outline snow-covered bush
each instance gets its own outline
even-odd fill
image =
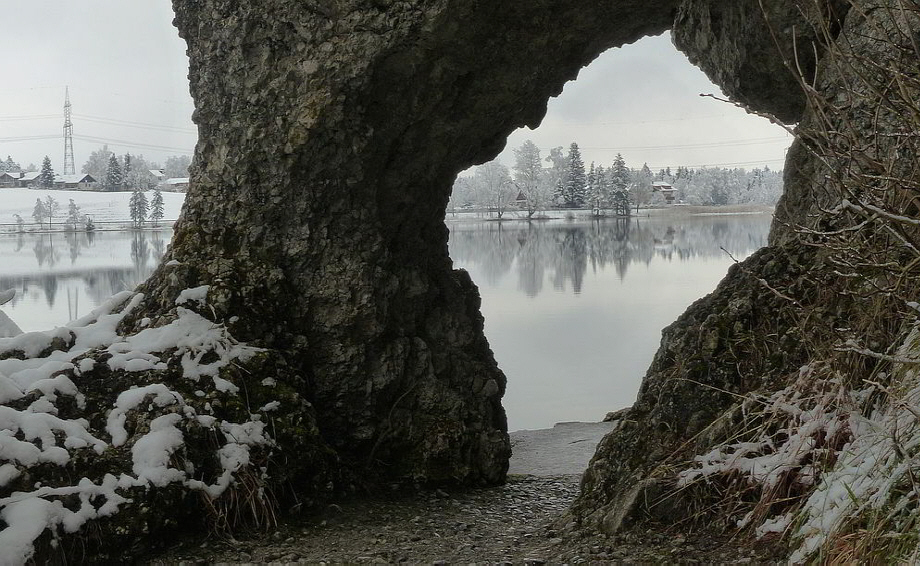
[[[297,459],[309,466],[309,450],[320,448],[309,405],[283,383],[291,378],[269,352],[234,341],[225,328],[191,309],[206,307],[206,286],[181,292],[174,310],[158,320],[140,319],[132,332],[119,332],[119,327],[144,299],[143,294],[121,293],[86,317],[60,328],[0,339],[0,564],[14,564],[46,559],[75,538],[96,556],[122,560],[121,550],[157,530],[175,528],[195,514],[211,515],[212,526],[227,526],[242,518],[229,515],[249,514],[248,520],[263,523],[274,518],[273,480],[284,481],[299,473],[291,468],[273,476],[274,467],[283,465],[282,443],[302,450]],[[280,445],[274,426],[284,430]]]

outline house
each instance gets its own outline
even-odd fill
[[[652,188],[653,192],[660,192],[664,198],[666,204],[675,204],[677,190],[671,184],[664,181],[656,181],[652,183]]]
[[[18,171],[5,171],[0,173],[0,188],[13,188],[18,186],[21,173]]]
[[[21,188],[27,188],[38,187],[40,182],[39,178],[41,173],[37,171],[29,172],[23,173],[18,182],[17,186]]]
[[[183,193],[186,192],[189,186],[189,178],[171,178],[166,180],[163,184],[163,190],[173,192],[179,192]]]
[[[89,190],[95,187],[97,182],[95,178],[88,174],[82,174],[66,175],[56,175],[54,183],[56,189],[68,189]]]
[[[149,172],[155,179],[155,183],[161,183],[165,182],[168,178],[164,170],[160,169],[150,169]]]

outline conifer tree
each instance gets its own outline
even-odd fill
[[[130,185],[130,173],[132,165],[132,157],[130,153],[126,153],[123,158],[122,177],[122,185],[124,190],[132,190],[136,187]]]
[[[113,153],[109,159],[105,179],[103,184],[106,191],[115,191],[119,189],[123,183],[122,168],[118,158]]]
[[[36,198],[36,203],[33,209],[32,216],[39,225],[40,230],[43,225],[43,221],[46,215],[46,211],[43,203],[40,198]]]
[[[592,162],[587,176],[586,203],[591,209],[594,215],[598,216],[603,206],[604,197],[602,184],[599,180],[598,172],[603,172],[603,167],[598,167]]]
[[[586,200],[587,182],[585,168],[577,143],[573,142],[570,146],[569,153],[567,159],[567,168],[564,189],[564,205],[571,208],[579,207],[584,205]]]
[[[628,216],[630,212],[629,205],[629,186],[631,178],[631,173],[625,162],[624,158],[618,153],[611,168],[608,173],[611,187],[611,199],[616,215]]]
[[[50,158],[46,155],[43,160],[40,174],[38,178],[38,184],[44,188],[53,188],[54,180],[55,175]]]
[[[162,220],[164,216],[164,203],[162,194],[159,188],[155,188],[150,205],[150,218],[153,222],[154,226],[158,226],[160,220]]]
[[[149,208],[149,204],[145,194],[137,187],[133,192],[133,193],[129,202],[129,210],[131,218],[135,228],[139,228],[142,227],[143,223],[147,218]]]

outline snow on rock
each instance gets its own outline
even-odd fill
[[[200,304],[205,304],[208,291],[210,286],[208,285],[203,285],[201,286],[181,291],[174,304],[181,305],[190,301],[196,301]]]
[[[270,451],[274,444],[258,414],[251,415],[249,410],[238,411],[240,423],[198,411],[213,412],[212,401],[222,407],[233,406],[239,387],[220,371],[253,358],[260,350],[234,341],[223,326],[179,305],[171,316],[132,334],[120,335],[116,329],[144,298],[142,294],[120,293],[87,316],[57,329],[0,338],[0,564],[22,564],[34,558],[36,540],[47,532],[54,538],[80,530],[90,520],[118,513],[132,502],[131,490],[175,485],[217,498],[233,483],[235,475],[252,463],[252,449]],[[180,454],[185,454],[187,437],[197,430],[210,431],[212,460],[220,466],[213,477],[195,476],[196,462],[186,461],[182,469],[174,467]],[[100,477],[74,477],[73,466],[94,456],[107,454],[107,462],[125,461],[124,467],[108,470]],[[175,303],[204,302],[207,285],[182,291]],[[22,484],[25,470],[44,465],[39,483]],[[122,390],[96,392],[101,374],[107,384],[118,384]],[[280,404],[261,400],[261,412],[275,411]],[[90,426],[99,415],[105,416],[101,430]],[[187,401],[181,390],[201,404],[198,409]],[[210,386],[198,382],[209,376]],[[160,374],[169,381],[154,381]],[[47,472],[58,467],[62,473]]]

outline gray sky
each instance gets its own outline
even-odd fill
[[[0,36],[4,60],[4,80],[0,86],[0,156],[10,155],[24,166],[50,156],[56,169],[62,168],[63,152],[62,132],[64,87],[69,84],[74,115],[75,157],[78,172],[90,152],[107,142],[112,151],[142,154],[149,160],[162,161],[168,155],[191,154],[197,136],[190,117],[194,106],[188,93],[186,47],[171,24],[171,4],[166,0],[38,0],[20,1],[0,0],[6,14],[15,14]],[[578,80],[568,84],[560,97],[550,101],[548,115],[538,130],[520,130],[509,137],[508,148],[499,158],[509,166],[513,161],[510,150],[530,138],[548,154],[549,148],[579,142],[586,163],[610,164],[617,152],[622,152],[629,166],[638,168],[644,161],[654,168],[700,165],[781,168],[784,153],[791,140],[782,129],[727,104],[697,96],[701,93],[718,93],[718,89],[674,49],[667,34],[605,53],[581,72]]]
[[[171,24],[173,16],[169,0],[38,0],[18,1],[0,0],[5,14],[16,16],[6,20],[0,42],[4,55],[3,80],[0,90],[0,155],[10,155],[23,166],[40,163],[46,153],[59,172],[63,165],[63,143],[62,139],[64,87],[69,85],[74,117],[74,149],[77,172],[92,151],[108,141],[110,149],[120,154],[128,151],[162,163],[167,155],[192,154],[197,136],[191,117],[193,104],[188,92],[186,47]],[[51,138],[13,141],[25,137]]]

